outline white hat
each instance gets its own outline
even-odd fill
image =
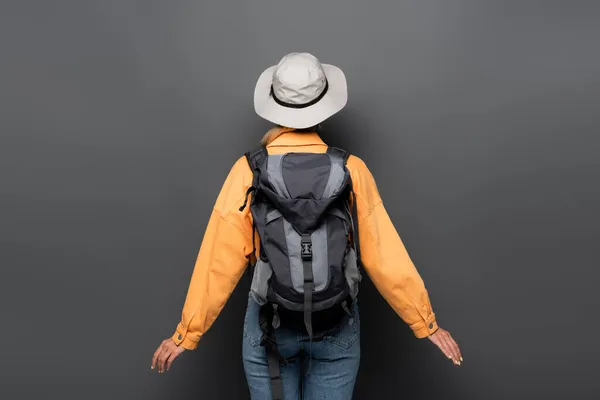
[[[341,110],[347,104],[347,87],[345,75],[338,67],[326,64],[321,64],[315,56],[307,53],[290,53],[282,58],[278,65],[266,69],[259,78],[254,93],[254,104],[256,113],[263,118],[278,125],[299,129],[309,128],[317,125]]]

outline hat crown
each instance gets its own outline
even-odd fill
[[[327,82],[326,75],[322,65],[316,57],[308,53],[290,53],[282,58],[276,67],[273,73],[273,94],[280,101],[291,104],[306,104],[318,98],[325,89]]]

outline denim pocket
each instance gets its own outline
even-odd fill
[[[350,349],[360,338],[360,321],[357,304],[355,303],[353,308],[352,317],[346,316],[341,320],[339,326],[324,336],[324,340],[325,340],[343,349]]]

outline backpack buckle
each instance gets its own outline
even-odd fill
[[[311,236],[309,235],[302,235],[301,244],[301,256],[303,260],[311,260],[312,258],[312,243]]]

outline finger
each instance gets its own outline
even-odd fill
[[[441,331],[439,333],[435,335],[436,337],[436,341],[435,343],[445,355],[447,358],[451,359],[451,353],[444,339],[444,333],[445,332]]]
[[[161,342],[161,344],[155,352],[153,356],[151,367],[152,371],[153,370],[157,367],[158,358],[163,349],[163,345]]]
[[[165,353],[164,357],[164,361],[162,367],[162,373],[166,373],[169,369],[170,365],[170,360],[172,360],[173,359],[175,355],[172,349],[170,347],[166,353]]]
[[[449,332],[449,337],[450,341],[458,360],[460,360],[460,362],[463,362],[462,354],[458,345]]]
[[[168,358],[169,354],[169,350],[167,346],[166,347],[165,345],[163,350],[160,354],[158,358],[158,371],[159,373],[163,373],[165,369],[165,364]]]
[[[458,346],[450,334],[448,332],[447,340],[453,354],[456,360],[458,361],[459,365],[460,365],[462,361],[460,353]]]
[[[444,342],[446,347],[448,350],[454,364],[459,365],[460,365],[460,361],[458,355],[454,351],[453,347],[451,343],[452,341],[448,333],[446,333],[442,338]]]
[[[167,372],[170,369],[173,362],[179,355],[180,353],[173,351],[170,355],[167,361],[166,368]]]

